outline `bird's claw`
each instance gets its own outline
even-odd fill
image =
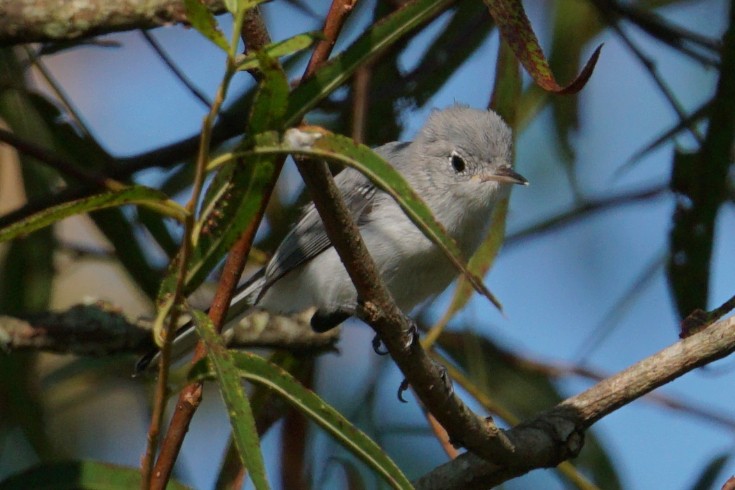
[[[403,403],[407,403],[407,401],[403,396],[403,394],[407,391],[410,386],[408,380],[404,378],[399,387],[397,394],[399,401]]]
[[[382,348],[382,340],[381,340],[379,335],[377,334],[373,337],[372,342],[372,347],[375,353],[379,355],[385,355],[389,354],[388,350]]]

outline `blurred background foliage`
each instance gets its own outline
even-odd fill
[[[722,0],[674,1],[559,0],[525,6],[556,77],[562,84],[572,80],[598,43],[606,43],[589,87],[577,95],[552,95],[536,87],[525,73],[516,107],[517,168],[532,181],[532,188],[516,190],[508,218],[508,242],[487,282],[507,307],[505,318],[478,300],[452,319],[436,350],[463,378],[457,387],[478,411],[485,407],[506,425],[532,416],[596,380],[676,340],[678,321],[696,309],[712,309],[733,294],[733,148],[735,86],[734,44],[723,44],[722,34],[733,27],[733,6]],[[104,35],[105,44],[32,45],[0,48],[0,121],[16,136],[86,172],[155,187],[182,201],[188,196],[199,123],[222,71],[222,55],[204,39],[179,26],[145,32]],[[134,355],[107,356],[97,359],[22,352],[0,353],[0,480],[34,465],[59,460],[98,460],[136,468],[144,448],[151,380],[130,378]],[[410,138],[432,108],[460,102],[483,108],[490,103],[499,36],[484,2],[461,0],[372,60],[309,114],[307,120],[370,145]],[[178,249],[181,228],[147,209],[123,207],[71,218],[0,247],[0,314],[16,316],[71,306],[90,296],[110,301],[130,316],[149,315],[167,262]],[[732,466],[733,404],[731,366],[715,367],[672,393],[645,401],[628,418],[614,414],[589,433],[581,457],[557,471],[539,471],[507,484],[507,488],[719,488]],[[390,362],[372,355],[367,327],[350,324],[344,329],[338,352],[300,360],[296,374],[381,444],[411,478],[421,475],[446,459],[415,403],[400,406],[394,396],[401,378]],[[263,439],[270,473],[282,488],[372,488],[380,484],[362,465],[291,411]],[[0,152],[0,223],[3,227],[43,207],[91,193],[92,183],[2,145]],[[208,391],[177,468],[178,479],[196,488],[224,487],[229,476],[228,425],[217,395]],[[283,237],[305,201],[296,171],[286,166],[256,241],[261,261]],[[274,41],[320,28],[327,6],[294,1],[266,4],[263,12]],[[247,74],[239,75],[212,136],[218,150],[232,148],[246,120],[255,85]],[[371,25],[396,9],[399,1],[359,2],[335,50],[340,52]],[[422,306],[414,315],[428,329],[443,315],[452,292]],[[290,78],[300,77],[307,57],[304,52],[282,60]],[[69,475],[86,464],[47,467],[48,474]],[[17,488],[30,480],[0,482],[0,488]],[[130,484],[120,473],[120,488]]]

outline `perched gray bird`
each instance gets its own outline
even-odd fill
[[[391,142],[374,150],[395,167],[430,208],[438,220],[456,241],[465,259],[472,256],[488,231],[493,206],[508,195],[512,183],[527,185],[527,180],[511,168],[511,131],[498,115],[493,112],[457,105],[433,112],[413,142]],[[267,266],[241,287],[233,298],[232,310],[241,313],[228,321],[233,326],[252,308],[241,308],[243,304],[279,314],[294,314],[316,306],[310,325],[317,331],[327,331],[356,313],[357,293],[336,251],[331,244],[314,205],[309,204],[301,218],[283,240]],[[387,287],[399,307],[406,312],[428,297],[444,290],[459,272],[445,256],[410,220],[392,197],[375,187],[364,175],[348,167],[336,176],[335,180]],[[194,343],[196,337],[191,328],[184,328],[176,341]],[[140,359],[138,369],[145,369],[154,355]]]

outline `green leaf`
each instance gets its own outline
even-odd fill
[[[141,186],[133,186],[115,191],[108,191],[85,198],[63,203],[40,211],[19,222],[13,223],[4,228],[0,229],[0,242],[24,235],[52,224],[64,218],[74,215],[125,204],[150,204],[154,203],[163,204],[168,200],[164,194],[156,190]]]
[[[257,490],[269,488],[266,476],[264,463],[254,418],[250,404],[239,378],[239,371],[234,362],[232,354],[227,350],[221,337],[215,332],[212,322],[204,312],[192,310],[192,316],[198,333],[207,347],[207,354],[229,415],[234,441],[238,449],[244,467],[248,469],[248,474]]]
[[[20,473],[13,475],[0,483],[0,490],[103,490],[139,488],[141,484],[141,474],[139,468],[129,468],[111,464],[91,461],[67,461],[41,464]],[[170,481],[166,487],[169,490],[185,490],[191,488],[174,481]]]
[[[242,159],[221,169],[212,181],[207,191],[200,217],[197,222],[194,237],[195,246],[187,269],[186,294],[196,289],[250,224],[260,208],[266,192],[277,173],[276,157],[272,155],[256,155],[248,159]],[[289,92],[288,80],[276,62],[261,54],[261,70],[264,76],[253,103],[248,128],[252,134],[281,126]],[[171,289],[176,280],[169,280],[165,287]]]
[[[728,197],[728,174],[732,165],[732,149],[735,142],[735,113],[732,109],[732,102],[735,98],[735,9],[731,9],[729,27],[723,38],[721,70],[704,141],[698,153],[694,155],[687,155],[679,152],[675,155],[671,182],[671,188],[677,196],[677,204],[673,218],[674,225],[671,233],[669,267],[669,281],[673,290],[680,315],[684,318],[695,309],[707,310],[707,306],[710,265],[717,216],[722,204]]]
[[[232,357],[240,375],[247,380],[266,386],[281,396],[331,435],[348,450],[376,471],[394,488],[412,489],[411,484],[395,463],[382,451],[380,447],[361,431],[354,426],[336,410],[327,404],[313,392],[302,386],[286,371],[253,354],[242,352],[233,352]],[[211,372],[205,363],[201,362],[192,367],[189,375],[190,379],[199,379],[211,377]]]
[[[422,24],[452,4],[452,0],[416,0],[405,5],[384,19],[376,23],[343,52],[329,61],[295,89],[289,99],[288,111],[285,120],[285,126],[292,126],[298,123],[309,110],[349,79],[357,68],[364,64],[400,39],[409,32]]]
[[[220,48],[227,53],[230,48],[229,43],[220,29],[214,16],[203,3],[198,0],[184,0],[184,3],[188,20],[194,29],[195,29]]]
[[[269,58],[275,59],[293,54],[311,47],[317,40],[325,38],[321,31],[315,31],[297,35],[285,40],[272,43],[267,45],[263,49]],[[255,68],[259,66],[258,54],[254,53],[243,56],[237,60],[237,70],[243,71]]]
[[[325,159],[355,168],[367,177],[378,187],[393,197],[412,221],[431,241],[435,243],[458,270],[462,272],[473,287],[500,309],[502,308],[499,302],[483,283],[482,279],[468,270],[465,261],[456,243],[446,232],[442,224],[437,221],[430,209],[421,198],[410,186],[399,172],[379,155],[367,146],[355,143],[352,139],[341,135],[310,132],[293,129],[286,132],[284,143],[268,144],[276,139],[273,134],[262,134],[256,147],[251,150],[232,154],[228,158],[236,158],[250,154],[260,155],[279,154],[296,154]],[[306,143],[298,141],[303,138]]]

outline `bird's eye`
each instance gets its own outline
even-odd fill
[[[457,153],[453,152],[450,158],[451,164],[456,173],[460,173],[464,172],[466,168],[466,164],[463,158]]]

